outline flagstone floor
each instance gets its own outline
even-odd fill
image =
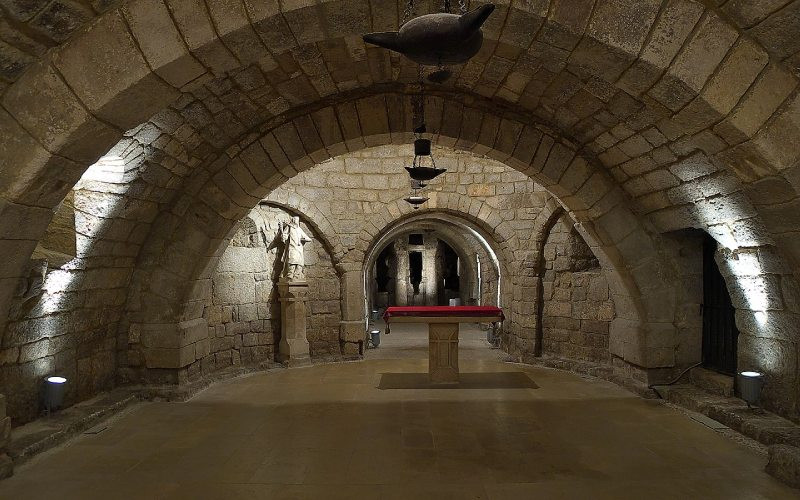
[[[488,349],[483,330],[465,328],[461,350],[461,371],[466,374],[464,387],[446,389],[428,388],[423,375],[427,368],[424,331],[420,326],[401,325],[361,362],[321,365],[256,374],[217,384],[184,403],[141,403],[108,422],[104,432],[82,436],[19,467],[14,477],[0,483],[0,499],[242,498],[385,499],[627,499],[767,499],[798,498],[798,493],[763,472],[765,457],[669,407],[637,397],[610,383],[559,371],[504,363],[500,351]]]

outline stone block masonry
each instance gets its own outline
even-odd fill
[[[597,261],[586,244],[575,231],[568,216],[563,215],[550,231],[544,246],[544,262],[542,280],[542,325],[541,338],[542,354],[581,361],[610,364],[612,360],[609,348],[609,326],[615,315],[615,306],[609,292],[609,287]]]
[[[293,213],[276,206],[259,205],[241,222],[223,255],[212,277],[212,294],[205,307],[208,323],[210,346],[205,363],[209,370],[223,368],[229,365],[248,364],[275,359],[278,350],[277,346],[281,333],[281,320],[278,285],[282,263],[278,252],[282,248],[278,243],[278,229],[281,223],[289,220]],[[307,333],[311,356],[322,356],[339,353],[340,292],[339,281],[330,256],[313,229],[301,217],[301,228],[314,239],[304,247],[306,264],[305,275],[309,285],[306,312]]]
[[[11,423],[11,418],[6,415],[6,400],[4,395],[0,394],[0,479],[8,477],[13,474],[13,464],[11,459],[6,452],[8,446],[10,441]]]

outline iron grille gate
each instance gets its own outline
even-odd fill
[[[714,239],[706,234],[703,247],[703,334],[702,354],[703,366],[716,371],[728,374],[735,374],[737,367],[737,343],[738,331],[735,324],[735,310],[733,306],[724,280],[718,268],[714,258],[717,245]]]

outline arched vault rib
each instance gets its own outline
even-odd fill
[[[178,90],[197,89],[210,73],[218,76],[255,63],[276,80],[271,110],[282,110],[337,93],[363,79],[369,84],[393,80],[396,63],[383,51],[365,47],[347,37],[392,25],[397,20],[375,14],[386,9],[348,0],[288,8],[260,9],[248,2],[223,9],[215,0],[191,14],[172,4],[172,14],[163,6],[132,2],[119,10],[110,10],[89,30],[49,55],[8,90],[3,103],[10,113],[3,122],[7,149],[24,167],[6,183],[8,200],[24,205],[53,206],[86,163],[106,151],[120,131],[135,126],[178,97]],[[610,166],[645,146],[639,133],[642,119],[660,125],[651,142],[684,140],[684,146],[702,147],[699,125],[725,124],[716,131],[732,145],[753,136],[768,117],[747,115],[762,100],[766,110],[774,110],[797,83],[774,67],[760,71],[766,63],[759,48],[735,39],[739,35],[714,13],[695,3],[658,9],[653,3],[610,2],[576,16],[577,24],[561,24],[561,5],[502,6],[486,27],[487,49],[460,72],[454,86],[533,109],[560,126],[588,132],[592,150],[603,154]],[[776,163],[787,166],[792,158],[768,150],[784,151],[779,131],[791,126],[792,109],[740,153],[749,160],[736,162],[740,173]],[[698,57],[695,47],[710,36],[716,43],[714,57]],[[626,128],[602,127],[602,120],[614,120],[609,110],[625,116]],[[717,84],[732,72],[743,78],[736,88],[723,89]],[[588,110],[603,108],[604,116],[584,117],[576,103],[590,103]],[[332,54],[346,48],[361,58],[336,60]],[[51,99],[31,99],[31,88],[39,89]],[[769,88],[771,84],[778,93],[765,97],[756,87]],[[401,66],[397,79],[410,81],[406,67]],[[299,74],[296,79],[275,76],[288,70]],[[49,169],[60,169],[65,178],[53,179]],[[610,81],[629,96],[608,97],[616,92]],[[670,94],[680,94],[680,103],[668,101]],[[581,89],[581,76],[593,83]],[[29,181],[41,175],[31,192]],[[672,30],[672,40],[659,36]],[[52,203],[40,198],[51,193]],[[751,84],[754,92],[742,98]],[[191,75],[182,81],[175,75]],[[746,58],[748,50],[757,57]]]
[[[5,41],[17,50],[6,51],[9,62],[0,76],[4,81],[13,82],[32,64],[46,54],[47,47],[58,47],[75,38],[87,24],[94,22],[105,12],[120,6],[133,30],[142,29],[139,25],[148,20],[155,25],[154,29],[165,28],[160,15],[169,8],[179,20],[189,10],[180,2],[166,0],[163,4],[155,0],[110,0],[93,6],[94,12],[82,10],[80,16],[71,16],[68,23],[46,26],[38,22],[42,11],[50,7],[46,4],[25,4],[21,7],[12,3],[2,12],[3,16],[10,14],[13,20],[6,29]],[[797,29],[795,21],[799,7],[796,1],[785,0],[777,3],[773,1],[725,2],[708,6],[709,13],[723,16],[728,24],[758,42],[776,60],[783,61],[797,74]],[[244,10],[256,25],[255,30],[273,54],[294,43],[302,42],[310,36],[286,21],[308,22],[312,28],[325,30],[325,20],[341,12],[335,5],[324,9],[325,18],[309,20],[283,5],[282,9],[292,16],[287,19],[263,21],[264,15],[278,13],[282,8],[269,2],[265,5],[251,0],[244,0],[240,4],[215,0],[209,0],[193,7],[190,11],[202,16],[209,14],[224,36]],[[569,47],[585,28],[591,6],[572,6],[570,30],[554,28],[568,7],[546,0],[524,9],[506,0],[493,2],[499,6],[486,29],[493,34],[509,25],[512,29],[522,25],[530,29],[531,34],[520,39],[520,46],[529,41],[533,34],[544,31],[556,47]],[[372,32],[397,29],[398,15],[405,7],[405,1],[372,0],[368,6],[357,5],[361,19],[347,21],[352,25],[370,24]],[[183,63],[191,69],[202,65],[214,67],[225,63],[225,54],[205,54],[198,50],[197,61]],[[226,46],[240,60],[241,44],[249,38],[240,36]],[[700,3],[687,2],[682,5],[684,14],[690,16],[703,9]],[[435,2],[417,5],[415,10],[419,15],[439,9]],[[202,25],[187,36],[189,43],[207,33],[208,28]],[[644,2],[639,15],[646,17],[658,2]],[[176,82],[174,68],[161,70],[166,81]],[[337,16],[332,22],[340,25],[343,21]],[[219,14],[226,13],[233,19],[227,19]],[[620,2],[624,7],[632,4]]]
[[[559,21],[562,6],[539,10],[537,5],[502,7],[487,28],[487,48],[462,69],[452,85],[465,99],[430,98],[440,106],[441,142],[489,153],[524,170],[537,158],[518,158],[516,147],[532,137],[526,123],[509,118],[514,107],[548,122],[595,154],[629,193],[639,193],[638,201],[666,210],[675,193],[656,188],[694,177],[698,169],[725,168],[747,184],[767,178],[781,192],[781,200],[758,208],[769,215],[763,232],[780,235],[781,251],[796,257],[800,250],[789,238],[798,228],[797,178],[790,175],[798,155],[789,140],[797,130],[797,79],[767,61],[762,50],[730,29],[715,13],[693,3],[682,3],[684,17],[671,5],[658,10],[653,3],[608,2],[582,14],[574,26]],[[290,128],[310,132],[318,116],[309,117],[301,108],[347,89],[397,81],[412,82],[416,74],[383,51],[361,46],[357,35],[395,23],[393,19],[379,19],[365,13],[365,4],[349,1],[323,3],[289,9],[255,10],[250,2],[225,9],[212,0],[195,12],[169,12],[164,6],[147,10],[155,23],[137,23],[134,9],[111,10],[88,30],[48,56],[5,91],[0,116],[3,200],[2,251],[12,256],[0,269],[5,304],[23,273],[27,257],[44,230],[49,210],[60,200],[88,163],[105,153],[124,129],[133,127],[171,103],[194,104],[186,89],[227,98],[220,80],[209,81],[209,75],[232,76],[273,117],[295,108],[297,118]],[[330,141],[323,129],[316,132],[327,153],[312,144],[299,144],[307,157],[286,150],[286,175],[313,163],[316,157],[406,137],[408,127],[394,121],[407,106],[400,95],[385,113],[368,101],[356,106],[335,105],[342,141]],[[561,180],[561,175],[549,184],[581,222],[600,214],[583,214],[586,196],[576,196]],[[585,232],[603,243],[623,239],[618,225],[583,223]],[[655,269],[634,261],[631,274],[639,273],[638,279],[620,277],[628,289],[642,288]],[[187,193],[195,193],[218,166],[210,162],[185,185]],[[594,247],[610,260],[619,260],[632,251],[622,245],[605,244]],[[283,148],[297,146],[290,129],[277,129],[281,116],[269,124]],[[702,149],[713,161],[700,166],[686,162],[686,153]],[[472,106],[479,95],[506,112],[501,116]],[[604,185],[609,180],[601,175],[582,180],[582,186]],[[270,83],[254,90],[252,68]],[[659,310],[630,301],[652,320]],[[704,40],[714,41],[713,57],[699,50]],[[616,207],[623,200],[614,194],[599,203]],[[541,150],[540,143],[521,144],[520,151]],[[218,122],[237,131],[236,120],[219,118]],[[614,217],[634,219],[627,210],[617,210]],[[554,156],[559,156],[564,142],[553,141]],[[203,217],[204,206],[194,206],[195,216]],[[643,295],[654,294],[655,285],[642,290]],[[208,237],[222,239],[211,227]],[[677,27],[670,37],[659,36]],[[314,142],[314,134],[302,136]]]
[[[430,121],[440,130],[439,140],[463,149],[472,148],[510,165],[562,195],[564,203],[587,230],[586,240],[614,266],[618,293],[629,301],[630,317],[620,317],[619,344],[627,349],[626,359],[645,367],[648,363],[643,332],[651,328],[664,332],[672,321],[670,306],[675,300],[670,286],[661,273],[666,267],[655,262],[659,257],[651,235],[625,204],[625,198],[605,172],[576,153],[573,145],[561,141],[547,130],[506,117],[486,114],[472,125],[495,124],[499,126],[498,134],[484,135],[461,124],[461,116],[445,112],[449,107],[462,105],[439,97],[430,97]],[[371,96],[320,110],[315,116],[326,118],[315,125],[303,118],[296,118],[240,145],[240,151],[225,161],[214,162],[216,170],[192,198],[180,223],[174,224],[171,232],[153,231],[149,246],[160,253],[177,253],[193,257],[199,264],[187,275],[175,278],[190,283],[207,279],[213,260],[231,225],[283,180],[282,172],[290,174],[329,156],[328,151],[363,147],[367,144],[389,142],[395,133],[405,138],[410,130],[388,120],[389,110],[398,105],[402,113],[410,109],[409,96],[388,94]],[[155,290],[151,300],[146,286],[154,275],[161,275],[160,258],[146,248],[141,256],[148,265],[139,267],[134,290],[143,290],[142,298],[130,302],[147,306],[131,312],[132,321],[164,321],[190,319],[182,304],[202,299],[185,292],[176,294],[177,301],[165,301]],[[513,231],[504,228],[503,221],[477,204],[465,211],[513,239]],[[360,271],[363,254],[353,259],[343,258],[342,267],[352,260],[352,271]],[[463,135],[447,136],[448,131],[455,128],[447,117],[454,117]],[[457,209],[460,199],[446,200],[442,193],[442,204],[454,203]],[[635,238],[637,245],[624,245],[629,238]]]

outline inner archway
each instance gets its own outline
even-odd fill
[[[365,262],[366,293],[368,310],[395,305],[448,305],[453,298],[459,304],[467,305],[496,304],[497,286],[501,281],[499,264],[495,252],[471,224],[456,214],[449,214],[443,211],[425,210],[401,219],[387,228],[372,245]],[[384,289],[380,294],[376,288],[380,272],[387,261],[392,265],[386,266],[384,273],[390,269],[394,273],[386,275],[394,290]],[[420,283],[414,288],[411,256],[416,251],[420,256]],[[449,262],[445,257],[449,253]]]

